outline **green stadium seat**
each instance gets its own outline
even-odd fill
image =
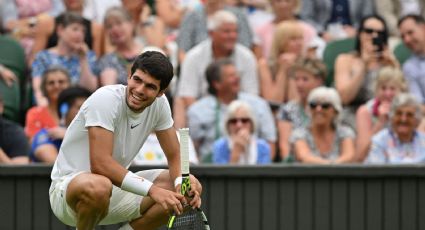
[[[26,77],[26,65],[25,54],[24,50],[18,42],[12,38],[7,36],[0,36],[0,45],[1,49],[0,56],[0,63],[8,68],[15,73],[19,80],[20,81],[12,85],[12,87],[8,87],[3,80],[0,80],[0,93],[2,94],[4,102],[4,108],[5,108],[3,116],[11,120],[21,123],[23,122],[23,115],[22,111],[25,109],[22,103],[23,102],[22,97],[25,93],[26,87],[29,83]]]
[[[326,81],[326,85],[328,86],[332,86],[334,82],[334,67],[335,61],[338,55],[342,53],[347,53],[352,51],[355,50],[355,38],[347,38],[345,39],[337,40],[329,42],[326,46],[324,50],[323,56],[323,60],[326,65],[328,73]]]
[[[410,49],[407,48],[403,42],[401,42],[395,46],[393,52],[395,56],[399,62],[401,66],[402,66],[405,61],[411,56],[411,52]]]

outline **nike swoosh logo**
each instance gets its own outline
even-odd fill
[[[142,123],[137,123],[139,124],[133,124],[131,125],[131,129],[132,129],[140,125]]]

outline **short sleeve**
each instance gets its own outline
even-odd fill
[[[115,127],[115,123],[118,117],[119,111],[122,107],[120,105],[122,98],[120,98],[118,94],[114,94],[113,90],[105,88],[101,88],[89,97],[83,105],[81,109],[85,117],[85,127],[99,126],[108,130],[114,132]]]
[[[169,104],[167,99],[165,95],[164,95],[159,98],[157,98],[159,104],[156,113],[157,114],[159,115],[157,124],[154,128],[156,131],[163,130],[167,129],[173,126],[173,122],[170,105]]]
[[[338,129],[338,134],[340,139],[344,139],[348,138],[351,139],[355,139],[356,136],[354,130],[348,126],[340,126]]]

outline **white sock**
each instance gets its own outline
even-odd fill
[[[129,223],[128,223],[124,225],[119,228],[118,230],[133,230],[133,229],[130,225]]]

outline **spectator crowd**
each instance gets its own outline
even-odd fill
[[[244,165],[282,163],[339,164],[353,163],[376,164],[425,163],[425,73],[425,0],[156,0],[0,0],[0,164],[30,164],[36,162],[52,164],[55,160],[67,128],[84,102],[98,88],[112,84],[126,84],[132,64],[138,55],[147,50],[159,51],[168,57],[174,68],[174,77],[166,92],[173,114],[175,128],[190,127],[190,163],[195,164],[240,164]],[[153,132],[133,163],[138,164],[166,164],[166,159]]]

